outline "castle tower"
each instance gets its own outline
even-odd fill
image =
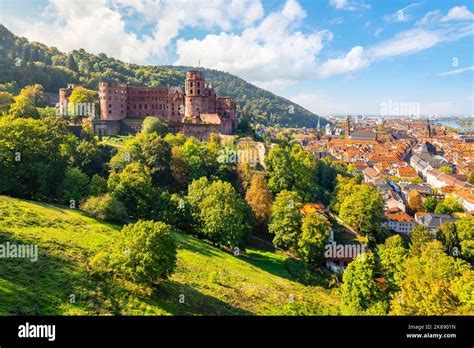
[[[185,118],[190,118],[196,121],[201,113],[207,113],[208,109],[206,96],[208,90],[202,72],[198,71],[190,71],[186,73],[185,90]]]
[[[351,136],[350,135],[350,118],[351,117],[347,116],[345,124],[345,131],[344,135],[347,137]]]

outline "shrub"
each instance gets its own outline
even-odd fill
[[[94,175],[93,175],[90,181],[88,188],[88,196],[98,196],[107,192],[107,180],[96,174]]]
[[[123,204],[111,195],[109,194],[102,194],[104,195],[90,197],[82,204],[81,209],[91,214],[95,217],[100,220],[112,222],[127,222],[127,212]]]
[[[162,222],[146,221],[139,221],[136,223],[124,226],[122,230],[114,242],[108,260],[110,269],[114,273],[134,282],[149,285],[155,284],[161,279],[166,279],[174,272],[176,265],[176,245],[172,237],[172,228],[168,225]]]
[[[87,175],[83,173],[80,169],[72,167],[68,167],[65,173],[65,177],[61,189],[61,195],[64,201],[68,203],[73,200],[78,203],[84,196],[86,192],[88,181],[89,181]]]

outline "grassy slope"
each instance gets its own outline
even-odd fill
[[[56,314],[75,315],[86,314],[159,315],[220,315],[249,314],[272,315],[311,314],[337,314],[339,305],[335,290],[329,290],[321,286],[301,284],[325,284],[321,275],[302,271],[298,261],[273,253],[249,249],[245,256],[236,257],[191,236],[176,233],[175,237],[178,244],[178,265],[176,273],[167,281],[154,288],[141,287],[118,279],[99,280],[90,275],[87,268],[87,259],[102,247],[108,244],[120,227],[99,222],[77,211],[56,206],[0,196],[0,244],[8,240],[27,244],[36,243],[39,248],[39,258],[36,263],[26,259],[0,259],[0,315],[17,314]],[[71,294],[75,294],[75,303],[71,303]]]

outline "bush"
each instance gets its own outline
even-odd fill
[[[61,195],[64,201],[68,203],[72,200],[78,202],[84,197],[86,192],[87,186],[89,180],[86,174],[83,173],[80,169],[72,167],[68,167],[65,173],[65,177],[61,187]]]
[[[82,204],[81,209],[92,214],[96,218],[100,220],[111,222],[117,222],[119,223],[127,221],[127,212],[123,204],[111,195],[109,194],[105,194],[103,195],[90,197]]]
[[[136,223],[125,226],[115,240],[108,258],[109,269],[114,273],[134,282],[149,285],[155,284],[161,279],[166,279],[174,272],[176,265],[176,245],[172,237],[172,228],[168,225],[162,222],[146,221],[139,221]]]
[[[94,175],[93,175],[90,181],[88,188],[88,196],[98,196],[107,192],[107,180],[96,174]]]

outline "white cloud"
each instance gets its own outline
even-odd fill
[[[366,5],[363,1],[359,1],[339,0],[329,0],[329,4],[337,9],[346,10],[352,11],[360,9],[367,9],[371,8],[371,6],[367,4]]]
[[[474,66],[469,66],[471,67],[468,67],[457,69],[454,70],[441,73],[438,74],[438,76],[444,77],[457,75],[465,72],[474,71]]]
[[[344,21],[342,17],[338,17],[336,18],[335,18],[329,21],[330,24],[334,25],[338,25],[344,23]]]
[[[441,19],[442,22],[455,21],[473,20],[474,18],[474,14],[465,6],[456,6],[449,10],[448,14]]]
[[[217,28],[223,30],[230,30],[236,27],[248,26],[263,16],[263,7],[260,0],[211,0],[186,3],[186,7],[178,1],[168,0],[159,1],[137,0],[71,0],[67,1],[59,0],[50,0],[49,4],[45,10],[43,15],[33,22],[29,20],[18,18],[1,18],[4,23],[17,34],[50,45],[55,46],[64,51],[81,48],[93,53],[104,53],[129,62],[142,63],[150,62],[152,57],[162,57],[166,54],[173,39],[177,37],[183,28],[190,27],[208,29]],[[137,22],[141,21],[154,27],[151,33],[140,37],[126,29],[127,18]]]
[[[318,72],[318,76],[321,78],[326,78],[330,76],[351,72],[355,71],[368,66],[369,62],[364,56],[364,51],[363,47],[359,46],[355,46],[345,55],[341,57],[334,59],[329,59],[319,67]]]
[[[385,15],[383,19],[387,22],[406,22],[412,20],[413,16],[410,12],[410,10],[416,7],[422,3],[413,3],[401,9],[390,15]]]
[[[306,13],[296,0],[288,0],[281,10],[270,13],[257,25],[246,29],[240,34],[221,33],[217,35],[209,34],[201,40],[195,39],[179,39],[176,44],[178,57],[176,64],[181,65],[194,65],[197,59],[200,59],[202,66],[227,71],[238,75],[262,87],[276,84],[280,86],[304,79],[314,75],[317,67],[316,57],[323,47],[325,42],[332,39],[332,34],[326,30],[308,33],[303,33],[297,29]]]
[[[382,27],[378,27],[374,33],[375,38],[376,37],[380,37],[378,36],[382,33],[383,29]]]

